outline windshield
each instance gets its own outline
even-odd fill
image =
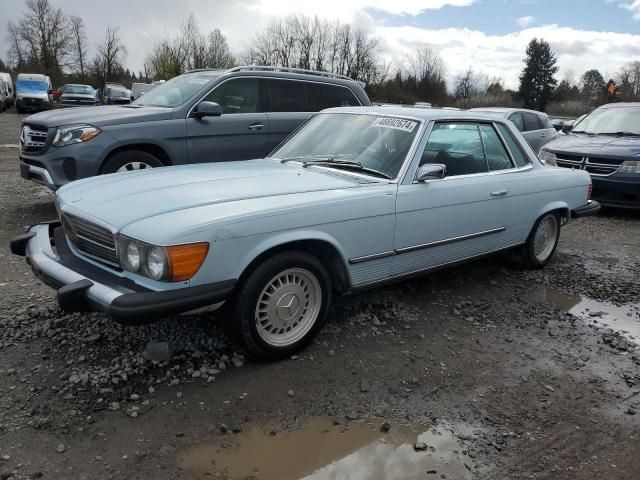
[[[133,102],[134,105],[141,105],[165,107],[175,107],[183,104],[189,100],[212,80],[220,75],[219,74],[208,71],[190,73],[181,75],[159,85],[149,91],[142,97]]]
[[[399,172],[419,129],[419,121],[396,117],[360,114],[327,113],[315,116],[306,125],[271,155],[279,159],[294,159],[302,161],[323,160],[327,159],[357,162],[364,168],[380,172],[391,178],[396,178]]]
[[[65,94],[85,94],[92,95],[93,93],[93,88],[89,86],[77,85],[68,85],[64,87],[63,92]]]
[[[573,133],[606,134],[620,134],[624,133],[640,135],[640,107],[616,107],[614,108],[603,108],[597,109],[588,115],[574,126]]]
[[[16,83],[16,93],[42,93],[47,91],[47,85],[44,81],[30,80],[18,80]]]

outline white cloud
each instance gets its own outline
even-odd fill
[[[621,2],[620,7],[630,11],[631,13],[632,11],[633,18],[637,20],[640,20],[640,0],[633,0],[633,1],[626,3],[622,3]]]
[[[512,88],[517,86],[527,44],[534,37],[547,39],[557,54],[560,68],[557,78],[561,79],[571,69],[579,76],[588,69],[597,68],[608,78],[616,73],[621,66],[640,56],[640,34],[630,34],[583,30],[555,25],[528,26],[506,34],[495,35],[465,28],[430,29],[413,26],[391,26],[375,21],[375,15],[370,15],[364,8],[378,8],[390,13],[405,12],[405,15],[414,15],[425,9],[435,9],[447,5],[467,5],[479,0],[321,0],[311,2],[302,2],[298,0],[244,0],[240,1],[218,0],[137,0],[110,0],[110,8],[100,10],[100,15],[95,15],[99,0],[55,0],[66,12],[81,16],[86,24],[91,56],[95,51],[95,44],[101,40],[107,25],[120,26],[120,32],[128,49],[126,64],[136,71],[142,68],[145,56],[157,41],[177,34],[181,19],[193,11],[203,32],[218,28],[225,34],[234,53],[241,53],[248,45],[253,36],[264,29],[269,22],[285,14],[299,12],[311,15],[315,14],[358,24],[381,39],[380,46],[382,54],[388,59],[411,53],[421,46],[429,45],[441,54],[448,66],[449,79],[471,66],[477,71],[503,78],[507,86]],[[17,20],[24,9],[24,0],[0,0],[3,7],[3,19]],[[630,11],[640,13],[640,0],[611,0],[617,4],[624,2]],[[1,44],[6,34],[6,21],[0,21],[0,57],[5,57],[7,44]]]
[[[535,17],[531,16],[524,16],[519,18],[518,18],[516,22],[521,28],[526,28],[533,24],[535,21]]]
[[[445,6],[469,6],[478,0],[354,0],[320,0],[309,2],[302,2],[295,0],[264,0],[257,3],[254,8],[268,14],[275,15],[285,15],[297,11],[303,11],[308,14],[341,19],[350,21],[354,14],[366,8],[379,10],[390,14],[415,16],[425,11],[439,9]]]
[[[384,39],[386,55],[409,54],[418,47],[427,45],[433,48],[444,58],[448,66],[448,75],[450,79],[463,72],[470,66],[477,71],[504,79],[506,86],[512,88],[517,87],[527,44],[534,38],[543,38],[550,43],[557,56],[560,69],[556,78],[562,78],[563,74],[571,70],[580,73],[595,67],[606,77],[614,76],[621,66],[640,55],[640,35],[582,30],[554,25],[547,25],[522,30],[504,35],[491,35],[475,30],[454,28],[431,30],[411,26],[397,27],[378,26],[374,31]]]

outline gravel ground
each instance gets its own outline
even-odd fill
[[[56,479],[211,478],[181,463],[181,452],[200,444],[239,440],[256,425],[279,425],[278,432],[297,428],[313,418],[329,418],[345,427],[364,418],[387,423],[392,430],[398,425],[445,425],[456,437],[455,461],[461,461],[469,478],[591,478],[636,479],[640,461],[640,351],[635,339],[599,325],[616,306],[626,311],[628,323],[639,323],[640,266],[640,215],[614,211],[572,223],[563,229],[560,247],[553,262],[541,271],[524,271],[506,254],[336,301],[326,328],[306,351],[288,361],[269,364],[251,363],[223,337],[214,315],[172,318],[146,327],[123,327],[98,314],[65,314],[56,308],[54,291],[36,281],[23,260],[9,255],[8,240],[29,224],[54,218],[53,196],[44,189],[22,180],[17,172],[17,149],[0,146],[0,391],[0,479],[47,478]],[[20,117],[12,111],[0,115],[0,145],[16,143]],[[591,299],[591,309],[585,315],[572,306],[583,298]],[[427,470],[424,478],[457,478],[434,470]]]

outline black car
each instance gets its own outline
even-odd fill
[[[561,167],[585,170],[591,174],[593,185],[592,198],[606,206],[625,208],[640,209],[640,102],[608,104],[600,107],[589,114],[575,125],[569,133],[545,145],[538,156],[545,163]]]
[[[62,88],[60,99],[60,107],[92,106],[98,105],[95,91],[90,85],[68,84]]]
[[[131,101],[131,91],[127,89],[123,88],[118,88],[110,87],[105,95],[104,99],[104,103],[108,105],[129,104]]]

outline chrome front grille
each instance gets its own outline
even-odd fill
[[[556,154],[556,162],[557,166],[561,167],[585,170],[586,171],[593,175],[600,176],[608,176],[618,171],[618,170],[625,161],[621,159],[600,158],[598,157],[579,156],[564,154]]]
[[[23,152],[28,153],[37,153],[42,151],[45,146],[48,134],[47,127],[42,126],[25,124],[22,129],[20,137],[20,147]]]
[[[119,266],[115,238],[112,232],[108,229],[67,213],[63,213],[61,217],[63,227],[68,238],[79,251],[95,259],[113,266]]]

